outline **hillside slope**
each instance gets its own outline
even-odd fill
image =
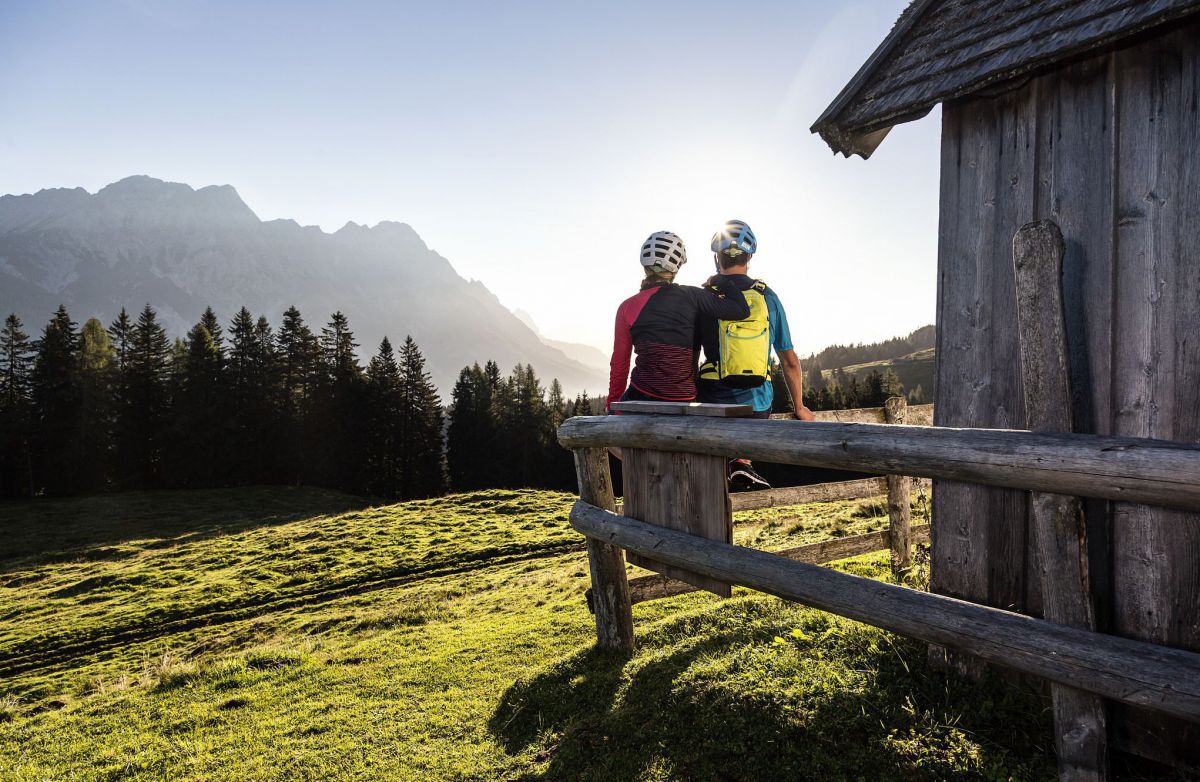
[[[926,670],[924,646],[741,589],[728,602],[697,593],[635,606],[639,651],[630,659],[591,651],[592,623],[581,598],[588,579],[580,538],[565,523],[572,496],[534,491],[496,491],[381,507],[318,489],[254,489],[121,495],[0,507],[0,531],[12,544],[0,562],[0,779],[544,779],[548,780],[1049,778],[1054,771],[1039,703],[994,684],[947,680]],[[772,510],[737,529],[738,542],[767,549],[886,525],[882,503],[863,501]],[[841,565],[863,576],[885,577],[880,554]]]
[[[243,304],[278,327],[283,310],[295,304],[316,332],[338,309],[348,315],[365,354],[372,354],[385,334],[396,344],[411,334],[424,351],[435,381],[446,396],[461,367],[493,359],[506,371],[517,363],[532,363],[543,378],[558,377],[569,391],[604,387],[605,372],[576,361],[543,342],[479,282],[462,279],[447,260],[428,248],[410,225],[384,221],[371,228],[350,222],[333,234],[289,220],[261,221],[230,185],[194,188],[135,175],[90,194],[81,188],[44,190],[32,195],[0,195],[0,313],[16,312],[36,334],[61,302],[79,322],[94,315],[108,324],[123,305],[135,313],[147,302],[157,308],[172,336],[182,336],[209,304],[226,323]]]
[[[873,371],[883,372],[890,369],[897,374],[906,391],[912,391],[919,386],[923,389],[926,400],[932,400],[936,382],[936,361],[934,348],[927,348],[904,356],[848,365],[841,368],[846,375],[856,377],[861,381]],[[828,379],[832,374],[832,370],[825,370],[821,373]]]

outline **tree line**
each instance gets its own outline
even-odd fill
[[[846,345],[832,345],[804,360],[804,367],[827,370],[904,356],[917,351],[935,347],[936,331],[933,324],[919,328],[905,337],[898,337],[875,343]]]
[[[926,404],[924,389],[919,385],[906,393],[905,388],[899,377],[892,369],[872,370],[861,378],[836,367],[827,378],[818,366],[806,370],[804,386],[804,397],[806,406],[813,410],[831,410],[876,407],[881,407],[890,396],[904,396],[910,404]]]
[[[65,496],[107,490],[217,487],[261,483],[318,485],[391,499],[430,497],[453,490],[522,486],[573,489],[574,477],[570,455],[556,444],[555,429],[567,415],[593,411],[594,402],[585,394],[567,401],[556,379],[547,393],[530,366],[518,366],[505,377],[494,362],[462,369],[449,409],[444,408],[418,346],[409,336],[397,350],[386,337],[363,368],[347,316],[337,311],[319,331],[312,330],[295,307],[287,309],[278,328],[242,307],[225,329],[209,307],[184,337],[171,340],[149,304],[133,319],[124,309],[108,327],[93,317],[80,327],[61,305],[36,339],[30,337],[17,315],[9,315],[0,331],[0,497]]]

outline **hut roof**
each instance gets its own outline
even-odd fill
[[[1105,48],[1163,24],[1200,12],[1200,0],[914,0],[900,17],[891,32],[812,127],[836,153],[869,157],[893,126],[925,116],[937,103],[987,89],[992,85]]]

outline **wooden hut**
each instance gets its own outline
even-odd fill
[[[1195,0],[917,0],[813,127],[837,153],[870,157],[894,125],[922,117],[942,103],[941,178],[938,266],[936,425],[1026,429],[1021,378],[1012,249],[1013,234],[1026,222],[1049,218],[1064,234],[1063,291],[1075,431],[1200,442],[1200,3]],[[1090,574],[1099,630],[1200,651],[1200,515],[1124,503],[1089,501],[1086,506]],[[1039,615],[1042,601],[1028,537],[1028,497],[1024,492],[936,481],[932,532],[933,590],[972,601]],[[1109,719],[1111,744],[1146,757],[1200,766],[1200,725],[1115,709]]]

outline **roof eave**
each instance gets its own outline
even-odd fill
[[[887,129],[877,129],[865,132],[843,132],[836,124],[836,118],[857,94],[876,69],[891,52],[898,41],[908,33],[934,0],[913,0],[912,4],[904,11],[890,32],[810,128],[810,132],[819,134],[834,151],[848,157],[856,153],[868,158],[887,133]],[[865,139],[876,136],[882,130],[882,134],[871,143]]]

